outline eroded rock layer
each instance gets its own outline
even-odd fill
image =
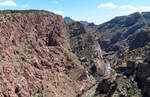
[[[49,12],[32,10],[28,11],[11,11],[1,11],[0,18],[0,97],[33,97],[37,96],[44,97],[75,97],[86,88],[90,87],[92,83],[87,80],[91,78],[86,78],[87,74],[87,70],[83,67],[77,56],[70,51],[70,45],[67,38],[67,33],[65,27],[65,23],[62,17]]]

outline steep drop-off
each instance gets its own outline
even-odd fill
[[[66,25],[62,17],[49,12],[43,11],[32,10],[24,11],[12,11],[6,10],[8,11],[1,11],[0,18],[0,97],[75,97],[85,89],[92,85],[92,81],[88,81],[87,75],[87,71],[81,63],[77,56],[70,51],[70,47],[68,36],[66,29]]]
[[[99,87],[97,88],[97,92],[96,97],[149,97],[150,95],[150,79],[149,81],[150,74],[150,70],[149,72],[150,66],[150,61],[149,63],[150,57],[150,53],[149,55],[150,47],[150,23],[149,12],[145,12],[141,13],[136,13],[126,16],[117,17],[113,19],[112,20],[98,26],[95,33],[99,39],[99,42],[104,52],[103,58],[107,61],[109,61],[110,65],[112,69],[110,75],[99,83]]]
[[[105,50],[107,52],[114,52],[119,54],[129,50],[135,49],[137,48],[134,48],[130,49],[129,44],[129,42],[132,36],[139,30],[144,29],[148,29],[146,28],[150,27],[150,19],[149,17],[150,13],[148,12],[144,12],[140,13],[138,12],[127,16],[123,16],[117,17],[103,24],[99,25],[95,31],[95,33],[99,38],[99,42],[103,50]]]
[[[103,60],[102,53],[100,46],[98,43],[97,39],[96,38],[92,33],[87,30],[89,29],[85,27],[85,26],[78,22],[72,22],[74,23],[69,23],[68,26],[68,31],[70,38],[70,46],[72,50],[73,54],[74,52],[80,60],[82,64],[87,70],[88,72],[96,77],[98,77],[103,76],[105,72],[105,68]]]

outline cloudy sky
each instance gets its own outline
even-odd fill
[[[90,22],[94,22],[97,24],[99,24],[109,20],[116,16],[119,16],[131,14],[131,13],[136,12],[150,11],[150,0],[0,0],[0,9],[37,9],[48,10],[61,15],[64,16],[69,16],[74,19],[77,20],[86,20]]]

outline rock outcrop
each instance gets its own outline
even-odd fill
[[[139,82],[138,83],[139,88],[141,88],[142,92],[144,96],[144,97],[148,97],[150,96],[149,93],[150,85],[149,80],[150,74],[149,70],[150,66],[149,59],[150,55],[149,50],[150,52],[150,44],[148,44],[141,48],[138,48],[134,50],[124,54],[118,62],[116,69],[117,72],[122,72],[124,75],[129,76],[134,76],[135,81]],[[123,67],[123,64],[127,64],[125,65]]]
[[[149,27],[150,27],[150,20],[149,16],[150,14],[149,12],[137,13],[139,12],[126,16],[124,16],[116,17],[109,21],[98,26],[95,32],[95,33],[99,38],[99,42],[103,50],[109,52],[111,51],[119,53],[119,54],[125,52],[125,51],[134,49],[135,48],[130,49],[132,48],[129,49],[129,45],[128,43],[133,35],[139,31],[137,30],[146,29]]]
[[[97,88],[96,92],[95,97],[139,97],[143,96],[141,94],[141,90],[139,89],[138,88],[137,82],[135,82],[133,77],[128,77],[127,79],[127,77],[120,74],[115,74],[113,75],[109,78],[104,79],[100,82],[98,87]]]
[[[33,97],[37,96],[44,97],[75,97],[81,92],[85,89],[91,86],[91,82],[87,81],[87,75],[86,70],[81,64],[76,55],[69,51],[70,47],[67,37],[67,33],[65,27],[65,23],[61,16],[56,15],[52,13],[44,11],[31,10],[25,11],[14,11],[8,10],[6,11],[0,11],[0,97]]]
[[[99,42],[104,52],[104,59],[110,63],[112,70],[114,69],[115,70],[117,75],[121,75],[127,78],[123,78],[119,76],[115,78],[117,79],[112,83],[109,81],[113,79],[110,76],[107,80],[103,80],[107,83],[100,82],[100,86],[97,90],[100,92],[101,96],[112,97],[139,97],[143,96],[144,97],[150,97],[149,93],[150,85],[149,80],[150,74],[149,70],[150,66],[149,58],[150,60],[150,23],[149,12],[145,13],[136,13],[126,16],[117,17],[113,19],[112,20],[98,26],[96,32],[95,30],[95,35],[99,38]],[[124,87],[124,89],[122,88],[120,92],[123,91],[124,93],[123,95],[118,92],[116,96],[112,95],[116,92],[109,92],[105,90],[109,88],[111,89],[108,91],[112,91],[111,86],[115,85],[113,84],[117,84],[116,90],[115,88],[114,91],[118,91],[120,89],[117,87]],[[118,81],[118,79],[124,79],[125,81],[122,80],[122,82]],[[135,92],[132,92],[136,90],[139,90]],[[106,85],[107,86],[105,88],[105,83]],[[112,72],[109,74],[113,74]],[[105,93],[102,92],[106,91]],[[108,95],[112,94],[111,95],[111,96]]]
[[[70,44],[72,51],[72,52],[76,54],[80,60],[82,64],[87,70],[88,72],[96,77],[99,77],[104,75],[105,71],[105,66],[103,61],[102,52],[99,44],[96,39],[94,35],[91,34],[93,33],[88,32],[88,28],[85,27],[85,26],[78,22],[72,22],[74,23],[69,23],[68,26],[68,31],[70,35],[69,34],[70,38]]]

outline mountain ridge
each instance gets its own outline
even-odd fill
[[[149,43],[150,45],[150,13],[148,12],[138,13],[134,13],[130,15],[126,16],[117,17],[101,25],[89,24],[89,26],[86,26],[80,22],[75,21],[68,23],[64,20],[62,16],[46,11],[40,10],[7,10],[3,11],[0,11],[0,81],[0,96],[3,97],[84,97],[84,94],[99,97],[131,97],[149,97],[150,92],[149,81],[150,74],[149,69],[150,64],[149,60],[150,54],[149,52],[150,48]]]
[[[87,21],[80,20],[80,21],[73,20],[72,18],[68,17],[64,17],[64,21],[68,23],[75,22],[79,22],[84,25],[87,26],[95,26],[95,25],[92,21],[91,23]]]
[[[96,34],[99,38],[99,42],[102,47],[103,50],[104,48],[107,52],[108,49],[114,51],[113,49],[115,49],[115,44],[116,46],[117,48],[117,43],[119,43],[121,41],[126,41],[129,37],[131,35],[137,31],[142,28],[143,29],[144,29],[150,26],[150,21],[149,23],[150,19],[148,18],[146,18],[144,17],[149,17],[147,15],[150,13],[140,13],[136,12],[138,13],[134,13],[130,15],[126,16],[117,17],[105,23],[98,26],[96,31],[95,32]],[[148,21],[146,22],[145,23],[145,19]],[[144,18],[144,20],[142,19]]]
[[[77,28],[73,28],[73,32],[69,33],[67,29],[67,25],[64,21],[62,17],[53,13],[45,11],[33,10],[18,11],[12,10],[8,10],[4,11],[0,11],[0,53],[0,96],[3,97],[76,97],[90,87],[96,82],[96,78],[87,71],[86,67],[81,64],[81,60],[77,55],[72,52],[71,48],[70,39],[69,35],[76,35],[75,30],[79,35],[82,31],[86,31],[81,23],[77,23]],[[98,59],[98,63],[95,67],[102,70],[104,69],[98,66],[102,64],[102,59]],[[89,48],[88,46],[84,46],[85,49]],[[101,71],[94,71],[95,74],[99,72]],[[97,52],[101,55],[98,51],[102,49],[98,49]],[[96,62],[97,60],[92,60]]]

